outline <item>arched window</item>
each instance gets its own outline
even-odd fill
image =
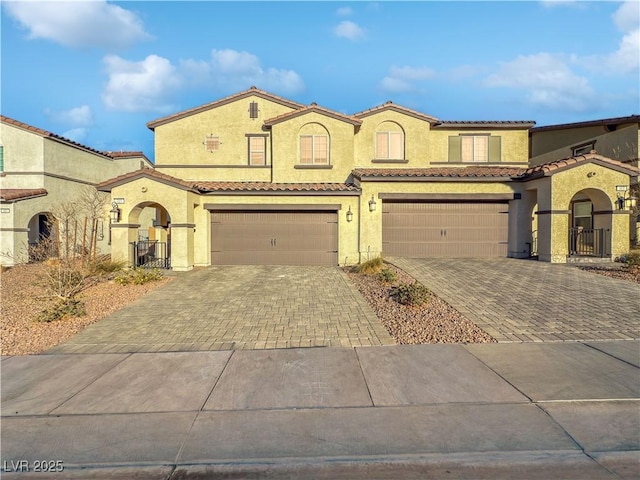
[[[316,123],[310,123],[301,128],[299,136],[299,163],[303,165],[330,165],[330,138],[328,132],[324,126]]]
[[[404,160],[404,133],[400,125],[393,122],[383,122],[377,127],[375,134],[375,158],[381,160]]]

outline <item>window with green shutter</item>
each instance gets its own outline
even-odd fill
[[[501,136],[479,135],[459,135],[457,136],[449,136],[448,141],[448,161],[454,163],[460,162],[467,163],[488,163],[486,162],[496,163],[501,162]]]
[[[4,170],[4,148],[1,144],[0,146],[0,172],[3,172]]]

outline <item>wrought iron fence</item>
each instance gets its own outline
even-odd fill
[[[575,256],[580,256],[605,257],[605,229],[588,229],[579,227],[577,228],[571,228],[569,232],[569,247],[570,255]]]
[[[137,268],[149,268],[170,269],[170,257],[167,242],[161,242],[154,240],[143,240],[131,243],[132,257],[132,265]]]

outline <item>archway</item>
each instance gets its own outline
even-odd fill
[[[167,209],[159,203],[153,202],[144,202],[134,207],[129,214],[128,223],[137,226],[136,240],[131,242],[132,256],[132,266],[144,268],[158,268],[169,269],[171,265],[171,218]]]
[[[599,189],[590,188],[581,190],[572,196],[568,209],[570,213],[569,226],[569,257],[611,257],[612,220],[613,206],[608,196]]]
[[[30,262],[41,261],[58,255],[58,227],[56,217],[50,212],[39,212],[31,217],[28,223],[28,253]]]

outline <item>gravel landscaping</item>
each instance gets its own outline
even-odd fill
[[[631,268],[624,265],[616,264],[610,265],[585,266],[577,267],[582,270],[609,277],[632,282],[640,284],[640,268]]]
[[[383,281],[375,274],[364,274],[356,273],[350,268],[345,269],[350,278],[369,303],[383,324],[398,344],[453,343],[491,343],[496,342],[493,338],[463,316],[443,300],[432,294],[428,302],[422,305],[404,305],[397,302],[392,296],[393,289],[402,283],[409,284],[415,283],[415,279],[393,265],[385,263],[385,268],[395,273],[396,277],[395,281],[388,283]]]
[[[141,285],[119,285],[112,281],[105,281],[89,287],[78,296],[86,305],[86,315],[78,318],[71,318],[45,323],[36,321],[37,316],[53,301],[44,295],[43,281],[45,264],[35,263],[15,266],[0,273],[1,310],[0,333],[0,354],[5,355],[21,355],[41,353],[54,346],[67,340],[87,326],[129,304],[148,292],[164,285],[170,278]]]

